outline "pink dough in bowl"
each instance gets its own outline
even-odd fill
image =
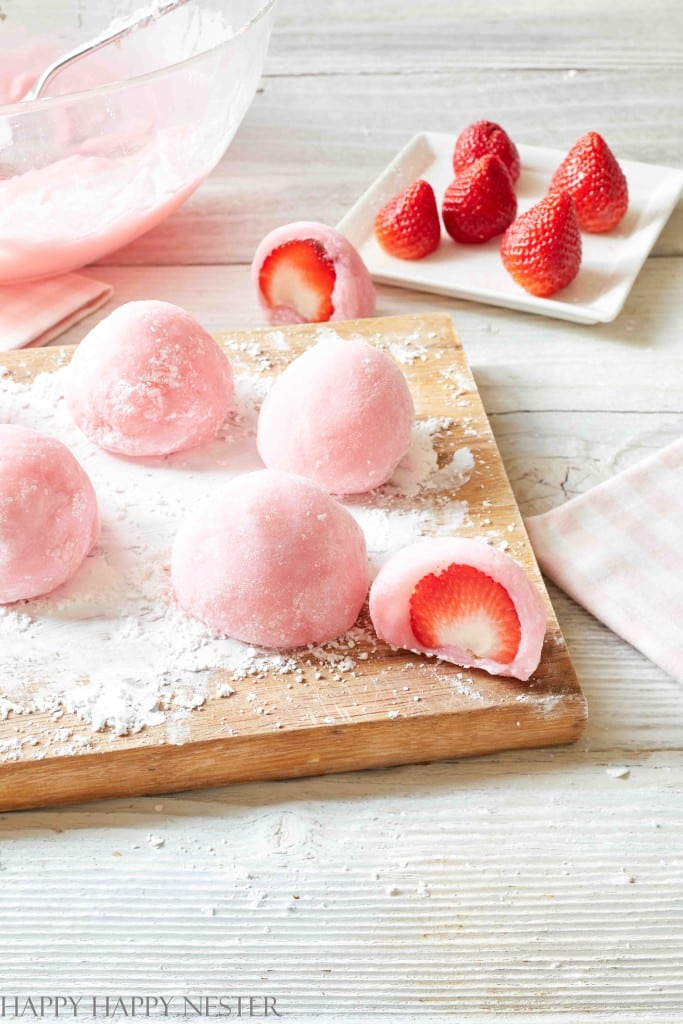
[[[157,27],[130,35],[120,47],[106,49],[71,66],[56,76],[40,100],[19,100],[35,79],[36,65],[48,60],[37,44],[27,48],[25,69],[15,55],[0,52],[0,66],[5,61],[0,87],[0,111],[0,285],[68,272],[104,257],[149,230],[180,206],[218,163],[245,115],[259,82],[273,18],[274,0],[190,0],[177,11],[160,19]],[[86,12],[86,26],[69,25],[69,36],[57,45],[60,53],[105,30],[114,15],[127,16],[140,4],[129,0],[130,10],[113,0]]]

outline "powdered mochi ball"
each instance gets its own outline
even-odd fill
[[[89,478],[69,450],[59,441],[19,426],[0,424],[0,605],[37,597],[51,591],[73,576],[99,537],[100,525],[96,496]]]
[[[162,455],[196,446],[211,440],[225,419],[233,396],[233,377],[228,359],[210,335],[186,312],[173,304],[157,301],[136,301],[121,306],[96,326],[81,343],[72,360],[66,395],[67,405],[76,424],[96,445],[118,454],[140,457]]]
[[[293,361],[275,381],[263,404],[258,423],[257,447],[266,466],[306,476],[335,495],[367,492],[386,482],[410,447],[414,408],[406,380],[397,366],[385,353],[362,341],[343,339],[331,333]]]
[[[183,525],[177,534],[172,553],[172,578],[177,600],[184,610],[221,633],[248,643],[269,648],[293,648],[336,638],[354,625],[366,596],[369,583],[368,562],[363,534],[352,515],[332,498],[309,481],[281,472],[262,470],[233,479],[219,498]]]

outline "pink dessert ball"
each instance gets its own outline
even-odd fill
[[[492,674],[527,680],[539,665],[547,621],[547,611],[541,595],[524,571],[511,557],[481,541],[459,538],[440,537],[425,539],[408,546],[390,558],[378,573],[370,592],[370,614],[378,636],[394,647],[431,655],[467,668],[478,668]]]
[[[326,641],[340,636],[355,623],[367,593],[370,578],[364,535],[350,513],[312,482],[282,472],[263,470],[237,477],[227,486],[220,497],[180,527],[173,547],[171,567],[174,591],[181,608],[222,634],[261,647],[287,649]]]
[[[226,417],[234,392],[232,372],[228,359],[214,340],[193,317],[177,306],[162,301],[138,301],[124,304],[99,323],[80,344],[72,359],[66,395],[67,406],[76,424],[97,445],[116,454],[138,457],[162,455],[200,445],[212,439]]]
[[[270,322],[275,325],[344,320],[373,316],[375,309],[376,293],[369,271],[354,246],[338,231],[320,222],[300,221],[281,226],[269,233],[258,246],[252,264],[252,275],[260,303]]]
[[[275,381],[263,404],[259,418],[257,438],[258,450],[266,466],[306,476],[333,494],[350,494],[367,492],[386,482],[410,447],[414,408],[406,380],[396,364],[382,351],[361,341],[345,340],[330,334],[293,361]]]
[[[59,441],[19,426],[0,424],[0,604],[30,599],[49,593],[74,575],[95,543],[100,533],[100,522],[96,496],[90,480],[68,448]]]

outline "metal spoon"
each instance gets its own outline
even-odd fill
[[[22,99],[26,100],[38,100],[52,80],[65,68],[111,44],[116,43],[136,31],[146,27],[153,22],[187,4],[190,0],[158,0],[150,7],[139,10],[126,19],[117,19],[103,33],[70,51],[50,64],[37,79],[33,87]]]

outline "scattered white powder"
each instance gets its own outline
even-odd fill
[[[411,364],[417,361],[426,361],[428,354],[428,350],[422,341],[423,333],[419,329],[398,342],[394,342],[389,345],[389,350],[395,359],[399,362],[405,364]]]
[[[96,730],[119,736],[165,722],[167,742],[182,743],[187,736],[187,716],[211,697],[229,698],[236,690],[223,680],[212,685],[211,674],[220,667],[234,683],[282,672],[301,682],[301,660],[285,654],[261,651],[237,641],[216,637],[202,624],[184,615],[172,600],[169,570],[169,550],[179,524],[235,475],[262,467],[254,444],[258,410],[270,382],[259,373],[237,374],[235,407],[223,431],[214,442],[202,448],[162,458],[126,459],[110,455],[90,443],[72,423],[62,400],[68,368],[39,375],[31,384],[20,384],[0,372],[0,419],[42,431],[65,441],[90,476],[97,493],[103,523],[102,538],[74,579],[46,598],[0,608],[0,719],[41,709],[57,719],[68,710]],[[453,497],[475,466],[470,450],[461,448],[439,465],[439,437],[455,427],[451,420],[433,419],[417,424],[411,449],[388,484],[371,495],[347,500],[346,505],[365,531],[373,572],[396,550],[428,533],[452,533],[461,525],[468,507]],[[310,650],[310,656],[338,673],[349,673],[367,654],[354,651],[359,644],[372,644],[373,633],[359,625],[339,640]],[[81,748],[89,739],[58,729],[51,739],[62,754]],[[244,354],[262,370],[270,366],[268,355],[255,343],[244,343]],[[28,739],[16,738],[0,751],[5,757],[17,758]],[[415,358],[421,358],[416,338],[404,343]],[[262,697],[254,714],[271,715]]]
[[[624,779],[629,777],[630,773],[630,769],[626,766],[615,766],[606,768],[606,774],[611,777],[617,779]]]

